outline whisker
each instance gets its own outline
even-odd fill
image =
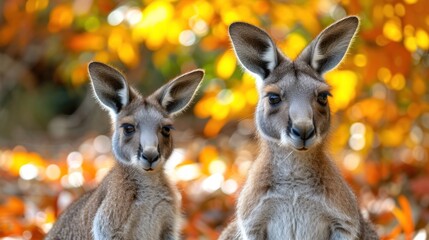
[[[286,157],[286,159],[292,154],[293,150],[292,149]]]

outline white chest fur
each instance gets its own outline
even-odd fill
[[[289,159],[289,162],[282,158],[282,161],[273,161],[273,167],[270,174],[270,185],[266,191],[261,191],[255,195],[255,178],[247,181],[239,200],[238,224],[243,239],[259,239],[262,232],[267,239],[328,239],[336,232],[344,239],[355,239],[359,231],[359,218],[354,216],[358,216],[358,212],[344,212],[334,200],[340,199],[344,203],[355,204],[353,196],[348,194],[348,189],[342,189],[344,184],[335,184],[336,190],[330,187],[334,180],[330,174],[325,174],[324,170],[315,169],[295,160],[299,159]],[[243,207],[251,202],[255,202],[249,207]],[[336,195],[335,191],[337,191],[343,195]],[[327,168],[326,173],[332,168]],[[242,213],[243,208],[247,209]]]

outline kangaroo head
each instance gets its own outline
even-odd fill
[[[196,70],[182,75],[169,82],[148,97],[143,97],[136,90],[129,86],[124,76],[114,68],[98,62],[91,62],[89,65],[89,74],[94,92],[101,105],[108,110],[112,118],[113,132],[112,140],[113,152],[117,160],[122,164],[133,166],[146,171],[155,171],[161,168],[161,167],[171,154],[173,147],[172,137],[170,132],[173,128],[173,117],[184,110],[191,101],[202,80],[204,73],[202,70]]]
[[[242,66],[256,78],[259,95],[255,119],[257,127],[263,138],[300,151],[309,149],[322,143],[328,132],[330,121],[330,111],[328,101],[330,87],[323,78],[323,74],[337,66],[342,60],[359,25],[359,18],[352,16],[338,21],[321,32],[302,52],[294,62],[284,56],[266,32],[250,24],[239,22],[233,23],[229,28],[229,34],[237,57]]]

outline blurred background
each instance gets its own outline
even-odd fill
[[[183,230],[183,239],[216,239],[233,215],[236,198],[258,149],[253,120],[254,108],[258,98],[253,79],[239,68],[227,35],[227,26],[235,21],[245,21],[266,29],[286,55],[293,59],[325,27],[344,16],[354,14],[361,17],[360,30],[342,66],[325,77],[333,89],[333,97],[329,99],[333,114],[330,148],[334,159],[359,199],[364,215],[373,221],[382,239],[427,239],[429,230],[429,53],[429,8],[426,0],[282,0],[227,1],[221,0],[155,0],[131,1],[109,0],[2,0],[0,4],[0,239],[41,239],[52,226],[58,215],[68,204],[85,192],[97,186],[114,162],[110,147],[110,128],[108,114],[100,109],[88,88],[87,63],[94,60],[111,64],[124,72],[132,83],[144,94],[149,94],[170,79],[188,70],[204,67],[206,76],[195,105],[177,119],[175,129],[176,149],[165,169],[177,184],[183,196],[183,211],[186,221]]]

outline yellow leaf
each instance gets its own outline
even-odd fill
[[[233,93],[233,99],[230,105],[231,111],[235,113],[239,113],[246,105],[246,96],[242,93],[244,92],[239,91],[239,89],[235,89]]]
[[[405,2],[406,3],[412,5],[410,4],[415,4],[418,0],[404,0]]]
[[[407,36],[409,37],[405,37],[404,44],[408,51],[409,50],[410,52],[414,52],[417,48],[416,38],[415,38],[412,36]]]
[[[219,77],[226,80],[227,79],[232,75],[235,70],[236,66],[236,58],[232,50],[229,50],[219,57],[216,64],[216,72]]]
[[[143,14],[142,24],[145,26],[153,26],[159,23],[168,21],[172,18],[174,13],[174,9],[172,5],[167,1],[155,1],[151,3],[144,9]],[[158,31],[168,31],[168,29],[158,29]]]
[[[386,22],[383,27],[383,34],[389,39],[393,41],[398,42],[402,39],[402,33],[400,23],[399,21],[396,21],[392,19],[387,21]]]
[[[339,109],[343,109],[347,107],[350,102],[355,96],[355,91],[357,83],[357,75],[353,71],[345,70],[343,71],[337,70],[327,73],[326,78],[327,82],[332,86],[332,93],[333,97],[330,99],[330,103],[332,111],[335,112],[339,110]]]
[[[429,36],[427,32],[421,29],[418,29],[416,33],[416,39],[417,45],[421,48],[425,50],[429,49]]]
[[[230,111],[229,110],[229,106],[227,105],[222,104],[218,101],[215,101],[210,110],[211,115],[214,120],[225,120],[227,117]]]
[[[292,33],[287,36],[287,37],[283,44],[282,43],[278,44],[281,49],[289,58],[294,59],[298,56],[305,47],[307,45],[307,41],[304,37],[297,33]]]
[[[138,56],[136,53],[136,51],[133,46],[129,43],[123,43],[120,49],[118,49],[118,55],[121,61],[127,65],[131,67],[137,65],[138,61]]]

